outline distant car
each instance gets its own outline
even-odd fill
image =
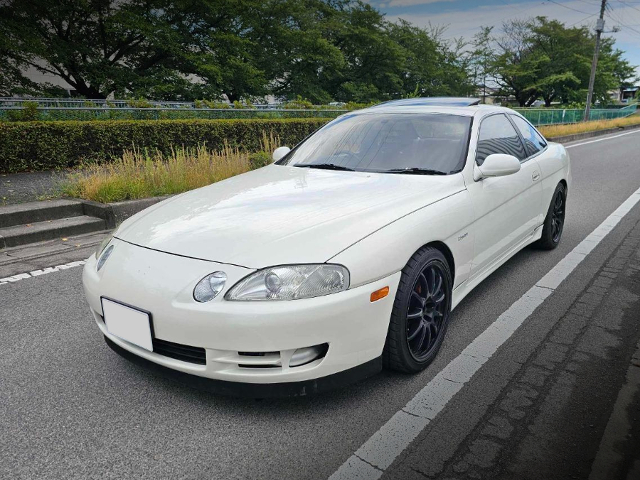
[[[262,396],[311,393],[378,372],[383,365],[402,372],[419,372],[433,360],[443,341],[452,309],[479,283],[522,248],[535,242],[544,249],[556,248],[561,239],[571,178],[569,156],[563,146],[549,142],[519,114],[507,108],[472,105],[469,99],[414,99],[387,103],[346,114],[325,125],[292,150],[284,146],[274,151],[274,164],[164,201],[126,220],[86,264],[83,276],[84,290],[97,324],[111,348],[133,359],[143,359],[176,372],[218,381],[205,382],[217,391]]]

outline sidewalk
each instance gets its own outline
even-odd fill
[[[596,254],[546,301],[514,337],[480,370],[476,376],[383,475],[383,479],[456,479],[553,480],[557,479],[636,480],[640,478],[640,221],[636,220],[627,236],[621,235],[611,253],[598,259]],[[566,298],[568,308],[563,306],[558,292]]]
[[[49,267],[53,267],[75,261],[84,260],[94,253],[97,247],[108,234],[108,232],[98,232],[28,245],[0,250],[0,282],[9,277]]]
[[[5,205],[29,202],[60,196],[59,191],[60,186],[68,174],[66,171],[44,171],[40,172],[29,172],[13,174],[0,174],[0,206]]]

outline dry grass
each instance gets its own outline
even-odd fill
[[[104,203],[179,193],[197,188],[249,171],[253,167],[262,166],[255,163],[256,158],[264,163],[264,158],[268,159],[266,152],[272,152],[279,140],[264,133],[262,141],[263,152],[252,154],[235,148],[225,147],[220,153],[209,150],[204,146],[174,149],[168,156],[158,151],[152,151],[135,149],[125,152],[121,157],[110,163],[99,165],[89,165],[80,172],[70,175],[67,182],[63,187],[63,193],[68,196],[86,199]]]
[[[610,129],[625,126],[640,124],[640,115],[633,115],[628,117],[610,120],[603,120],[564,125],[557,125],[543,126],[539,128],[540,132],[546,137],[550,137],[550,138],[587,132]]]

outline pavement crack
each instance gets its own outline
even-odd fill
[[[425,417],[420,416],[408,411],[403,408],[404,409],[401,409],[402,412],[415,417],[418,418],[425,418]]]
[[[353,455],[359,459],[373,468],[381,472],[384,472],[384,470],[366,460],[355,453]]]

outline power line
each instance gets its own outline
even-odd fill
[[[564,4],[554,0],[545,0],[545,1],[561,6],[565,8],[576,12],[585,14],[589,14],[590,13],[580,10],[576,9],[572,7],[570,7]]]
[[[588,19],[598,15],[597,13],[593,14],[592,14],[584,18],[569,25],[569,27],[572,27],[579,23],[583,22]]]
[[[625,23],[616,15],[614,16],[613,8],[609,7],[607,14],[607,16],[619,25],[626,28],[632,32],[633,32],[640,36],[640,30],[636,30],[633,26]]]
[[[616,0],[620,3],[624,5],[629,8],[631,8],[639,12],[640,12],[640,9],[636,7],[635,7],[630,4],[626,2],[621,0]]]

